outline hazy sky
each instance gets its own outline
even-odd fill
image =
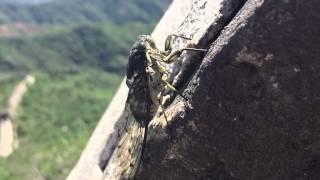
[[[36,4],[38,3],[50,1],[51,0],[0,0],[0,2],[11,3],[16,3],[31,4]]]

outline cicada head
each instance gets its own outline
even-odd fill
[[[131,49],[128,61],[127,68],[126,76],[127,78],[126,82],[128,87],[131,88],[133,85],[134,87],[135,79],[140,78],[146,76],[146,71],[145,71],[147,63],[146,52],[146,40],[148,36],[146,35],[140,35],[137,40],[133,45]]]

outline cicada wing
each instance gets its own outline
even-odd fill
[[[119,165],[122,170],[121,174],[121,178],[126,179],[132,179],[138,170],[141,162],[141,156],[142,156],[146,140],[147,126],[150,119],[150,107],[151,101],[148,85],[145,84],[147,80],[142,83],[146,85],[140,86],[131,87],[129,91],[129,95],[126,103],[125,112],[127,120],[125,127],[125,132],[119,143],[117,152],[119,160]]]
[[[134,118],[130,110],[130,106],[126,106],[124,112],[122,116],[123,123],[123,128],[120,138],[119,136],[119,141],[113,152],[112,156],[108,163],[106,170],[104,172],[104,179],[133,179],[134,176],[138,168],[141,155],[142,147],[144,136],[144,129]],[[124,126],[126,122],[126,129]]]
[[[143,147],[144,137],[144,133],[145,129],[139,123],[134,120],[133,120],[128,124],[128,128],[122,139],[119,144],[118,158],[122,160],[119,163],[120,168],[124,170],[121,173],[121,177],[126,179],[130,179],[133,178],[137,171],[140,164],[142,151]]]

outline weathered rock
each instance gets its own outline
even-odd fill
[[[285,180],[320,179],[320,83],[320,50],[320,1],[314,0],[305,1],[285,0],[248,0],[242,9],[214,42],[196,74],[192,79],[184,93],[188,95],[192,108],[183,104],[181,99],[177,99],[166,111],[173,118],[170,122],[171,136],[171,141],[157,139],[156,126],[151,132],[147,147],[148,160],[144,161],[136,179],[274,179]]]

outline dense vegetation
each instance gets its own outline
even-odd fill
[[[0,179],[18,180],[23,179],[64,179],[78,158],[97,122],[103,113],[119,84],[123,76],[129,48],[138,34],[149,33],[156,21],[160,16],[168,1],[146,0],[119,1],[113,0],[95,0],[91,1],[71,0],[64,3],[59,0],[55,0],[54,3],[46,3],[38,5],[17,5],[0,4],[0,18],[3,22],[10,23],[21,21],[46,29],[38,33],[10,38],[0,38],[0,110],[4,108],[8,97],[17,82],[21,80],[25,74],[32,73],[36,78],[36,82],[27,93],[19,110],[19,117],[13,122],[19,138],[19,148],[7,159],[0,159]]]
[[[150,25],[136,23],[134,24],[128,24],[121,26],[115,26],[112,24],[97,25],[93,24],[84,24],[68,28],[63,28],[57,29],[51,32],[43,33],[36,36],[32,36],[14,39],[4,39],[0,40],[0,71],[21,71],[28,72],[34,70],[38,70],[56,74],[62,72],[66,73],[76,71],[81,67],[90,67],[120,74],[123,74],[123,70],[127,60],[128,49],[139,33],[149,33],[151,29]]]

